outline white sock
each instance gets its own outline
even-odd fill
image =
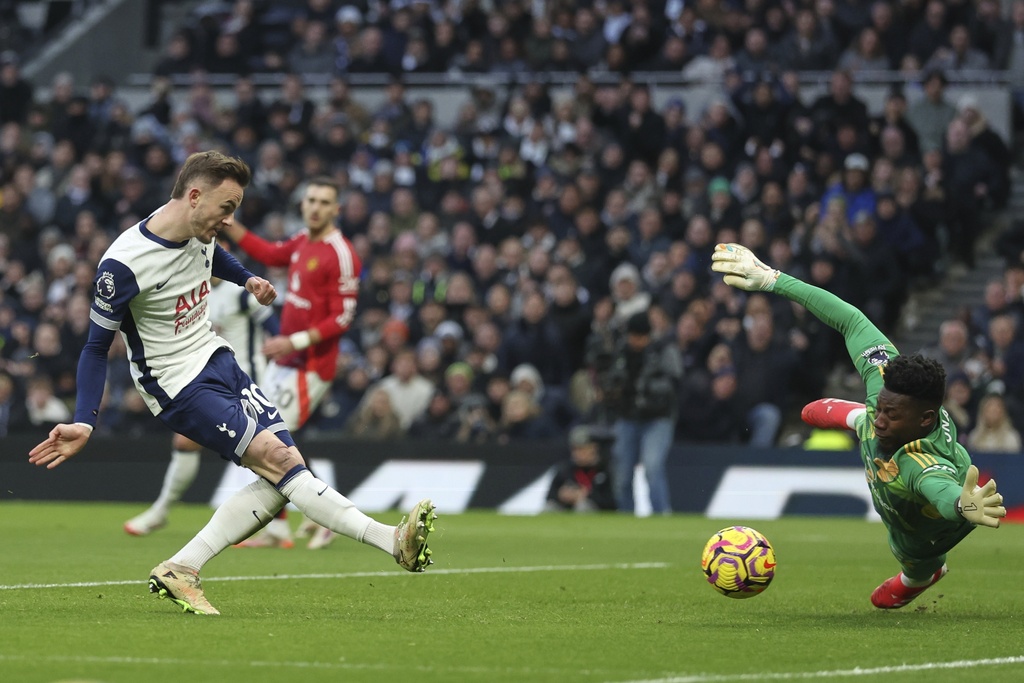
[[[926,579],[920,580],[911,579],[905,575],[905,573],[901,572],[900,577],[902,584],[907,587],[922,587],[930,585],[932,582],[934,575]]]
[[[169,560],[198,571],[211,559],[224,549],[242,541],[267,524],[288,501],[268,480],[261,478],[239,491],[218,508],[211,519],[203,529],[177,553]]]
[[[335,532],[381,549],[389,554],[393,553],[394,527],[378,523],[357,509],[351,501],[314,476],[304,468],[285,482],[280,491],[308,517],[317,523]]]
[[[156,501],[151,505],[151,510],[158,511],[165,515],[171,504],[179,501],[184,493],[196,478],[200,464],[200,451],[193,451],[173,450],[171,454],[171,462],[166,472],[161,491]]]

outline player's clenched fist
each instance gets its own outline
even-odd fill
[[[270,282],[260,277],[254,276],[247,281],[245,286],[246,290],[253,294],[261,305],[268,305],[274,301],[277,295],[276,290]]]

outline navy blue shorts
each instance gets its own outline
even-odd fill
[[[287,446],[294,446],[294,442],[281,417],[280,412],[238,365],[231,350],[221,349],[214,353],[201,373],[181,391],[158,416],[171,429],[216,452],[223,458],[239,464],[241,457],[256,434],[265,429],[277,435]]]

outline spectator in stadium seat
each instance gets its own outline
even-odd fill
[[[813,10],[807,7],[802,7],[797,11],[792,30],[783,40],[778,49],[778,58],[781,69],[799,71],[813,69],[831,68],[836,59],[835,44],[823,30],[822,26]]]
[[[303,29],[301,41],[293,47],[286,57],[289,69],[298,74],[306,75],[331,73],[335,70],[336,54],[335,49],[328,38],[326,25],[319,21],[307,21]]]
[[[815,126],[823,142],[834,138],[840,122],[850,124],[859,132],[867,129],[869,121],[867,106],[853,91],[853,78],[849,71],[837,70],[832,72],[827,93],[815,100],[811,107],[810,114]]]
[[[975,12],[969,24],[970,36],[970,43],[986,53],[992,68],[998,70],[1003,70],[1007,68],[1012,47],[1013,36],[1012,24],[1008,19],[1003,17],[1001,4],[996,0],[979,0],[976,4]]]
[[[884,49],[878,34],[873,27],[868,26],[861,29],[854,42],[842,53],[837,64],[837,68],[850,71],[855,74],[859,72],[885,71],[890,69],[890,60]]]
[[[443,390],[437,389],[432,396],[425,412],[413,422],[408,432],[408,436],[420,439],[454,439],[459,426],[458,414],[453,410],[447,394]]]
[[[570,458],[557,466],[546,497],[545,511],[563,511],[590,512],[615,509],[615,501],[608,464],[601,451],[602,445],[595,439],[589,426],[579,425],[569,432]]]
[[[1009,315],[997,315],[990,320],[981,344],[983,357],[987,365],[987,372],[989,379],[987,385],[992,390],[997,390],[1019,401],[1024,399],[1024,343],[1021,339],[1013,318]]]
[[[821,205],[826,208],[833,200],[838,199],[842,201],[847,221],[851,224],[857,215],[863,212],[874,214],[877,200],[877,196],[874,190],[867,182],[870,169],[870,163],[865,155],[858,153],[848,155],[843,163],[842,180],[828,189],[822,197]]]
[[[499,367],[507,373],[524,362],[536,367],[545,385],[565,386],[571,373],[568,364],[565,347],[558,326],[548,317],[548,305],[542,293],[534,291],[524,295],[521,315],[504,330],[502,344],[499,354]]]
[[[173,34],[164,49],[163,53],[153,70],[154,75],[165,76],[171,76],[188,74],[196,67],[196,60],[193,54],[191,42],[187,32],[180,30]]]
[[[946,197],[946,225],[949,232],[950,255],[956,261],[973,270],[975,263],[975,243],[981,230],[980,211],[992,205],[992,193],[998,189],[1000,180],[994,163],[983,151],[971,147],[970,135],[967,124],[963,120],[955,119],[950,122],[945,138],[946,142],[941,161],[942,182]]]
[[[925,63],[924,68],[941,70],[945,73],[955,75],[959,72],[971,72],[989,69],[989,59],[986,53],[973,47],[970,41],[970,35],[968,29],[965,25],[955,25],[949,33],[949,47],[944,46],[937,49],[929,60]]]
[[[959,372],[967,372],[973,384],[977,377],[979,371],[972,366],[971,372],[968,372],[968,363],[974,355],[974,350],[971,345],[967,325],[961,320],[951,317],[940,324],[938,344],[922,349],[921,353],[924,357],[934,359],[942,365],[949,377]]]
[[[911,27],[908,39],[908,49],[917,59],[920,64],[925,64],[938,49],[949,45],[947,23],[947,11],[945,3],[940,0],[928,0],[923,16]]]
[[[34,87],[29,81],[22,77],[20,69],[20,56],[12,50],[4,50],[0,55],[0,125],[11,123],[24,123],[27,119],[34,95]]]
[[[967,436],[967,445],[972,451],[979,452],[1019,454],[1022,447],[1021,434],[1014,427],[1008,414],[1004,397],[998,394],[990,394],[981,399],[978,409],[978,416],[977,423]]]
[[[392,406],[390,394],[381,388],[369,388],[356,411],[345,425],[345,434],[353,438],[377,441],[388,441],[398,439],[404,433],[401,424],[400,418]]]
[[[991,161],[998,183],[994,184],[990,192],[994,208],[1004,208],[1008,200],[1011,183],[1009,172],[1013,162],[1012,153],[1006,143],[998,133],[993,130],[984,114],[976,97],[972,95],[964,95],[958,100],[957,107],[958,115],[967,126],[972,147],[983,152]]]
[[[945,73],[939,70],[925,72],[922,82],[925,97],[909,107],[906,117],[918,136],[921,153],[941,148],[947,128],[956,115],[955,107],[945,100],[945,91],[948,81]],[[936,3],[930,2],[929,7]]]

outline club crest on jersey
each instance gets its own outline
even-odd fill
[[[890,359],[884,345],[878,345],[865,350],[860,355],[867,360],[871,364],[875,366],[881,367],[887,364]]]
[[[113,274],[109,271],[105,271],[97,278],[96,285],[96,292],[98,296],[108,300],[112,298],[116,292],[114,278]]]
[[[317,268],[319,264],[318,259],[314,257],[308,260],[306,264],[307,271],[313,271]]]

